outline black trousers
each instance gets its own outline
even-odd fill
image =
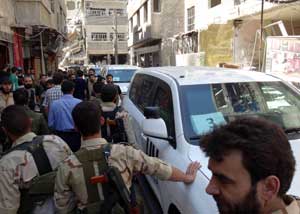
[[[79,150],[81,146],[81,136],[79,132],[73,131],[54,131],[54,134],[58,136],[64,140],[69,146],[73,152],[75,152]]]

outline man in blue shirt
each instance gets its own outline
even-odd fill
[[[61,88],[63,95],[60,99],[53,102],[50,107],[48,118],[48,125],[53,131],[53,133],[62,138],[70,147],[73,152],[77,151],[80,147],[81,143],[81,138],[79,132],[76,131],[74,127],[74,122],[71,114],[73,109],[77,104],[81,102],[81,100],[74,98],[73,94],[75,86],[72,81],[64,81],[61,86]]]

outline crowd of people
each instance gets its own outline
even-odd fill
[[[7,69],[0,74],[1,91],[0,96],[1,136],[2,156],[0,160],[0,213],[138,213],[132,184],[132,180],[136,172],[152,175],[160,179],[191,184],[195,180],[200,164],[192,161],[185,172],[157,158],[150,157],[134,147],[136,140],[126,112],[120,106],[122,98],[119,88],[113,84],[113,78],[110,74],[105,78],[97,77],[92,69],[88,71],[88,79],[84,78],[83,72],[79,71],[74,75],[59,71],[48,75],[42,75],[39,81],[28,75],[18,78],[18,69],[13,68],[10,73]],[[276,125],[264,120],[252,118],[244,118],[216,128],[212,132],[202,137],[199,146],[209,158],[208,168],[213,172],[206,191],[215,199],[220,213],[250,213],[279,213],[300,214],[300,207],[296,198],[287,195],[295,170],[295,159],[288,140],[283,130]]]

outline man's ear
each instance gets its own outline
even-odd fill
[[[260,181],[259,182],[258,187],[258,192],[260,196],[260,198],[264,201],[269,201],[277,197],[280,187],[280,182],[279,177],[271,175],[273,176],[268,176],[268,177]]]

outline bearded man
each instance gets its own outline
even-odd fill
[[[282,129],[276,125],[265,120],[252,118],[242,118],[234,121],[226,125],[216,128],[212,133],[208,134],[201,139],[200,147],[209,158],[208,168],[212,171],[212,177],[206,189],[207,193],[213,196],[221,214],[300,214],[300,203],[297,198],[286,194],[292,182],[295,171],[295,160],[292,149],[287,137]]]
[[[0,96],[0,115],[5,107],[6,109],[6,107],[14,104],[12,89],[12,82],[8,79],[10,78],[4,78],[1,85]]]

